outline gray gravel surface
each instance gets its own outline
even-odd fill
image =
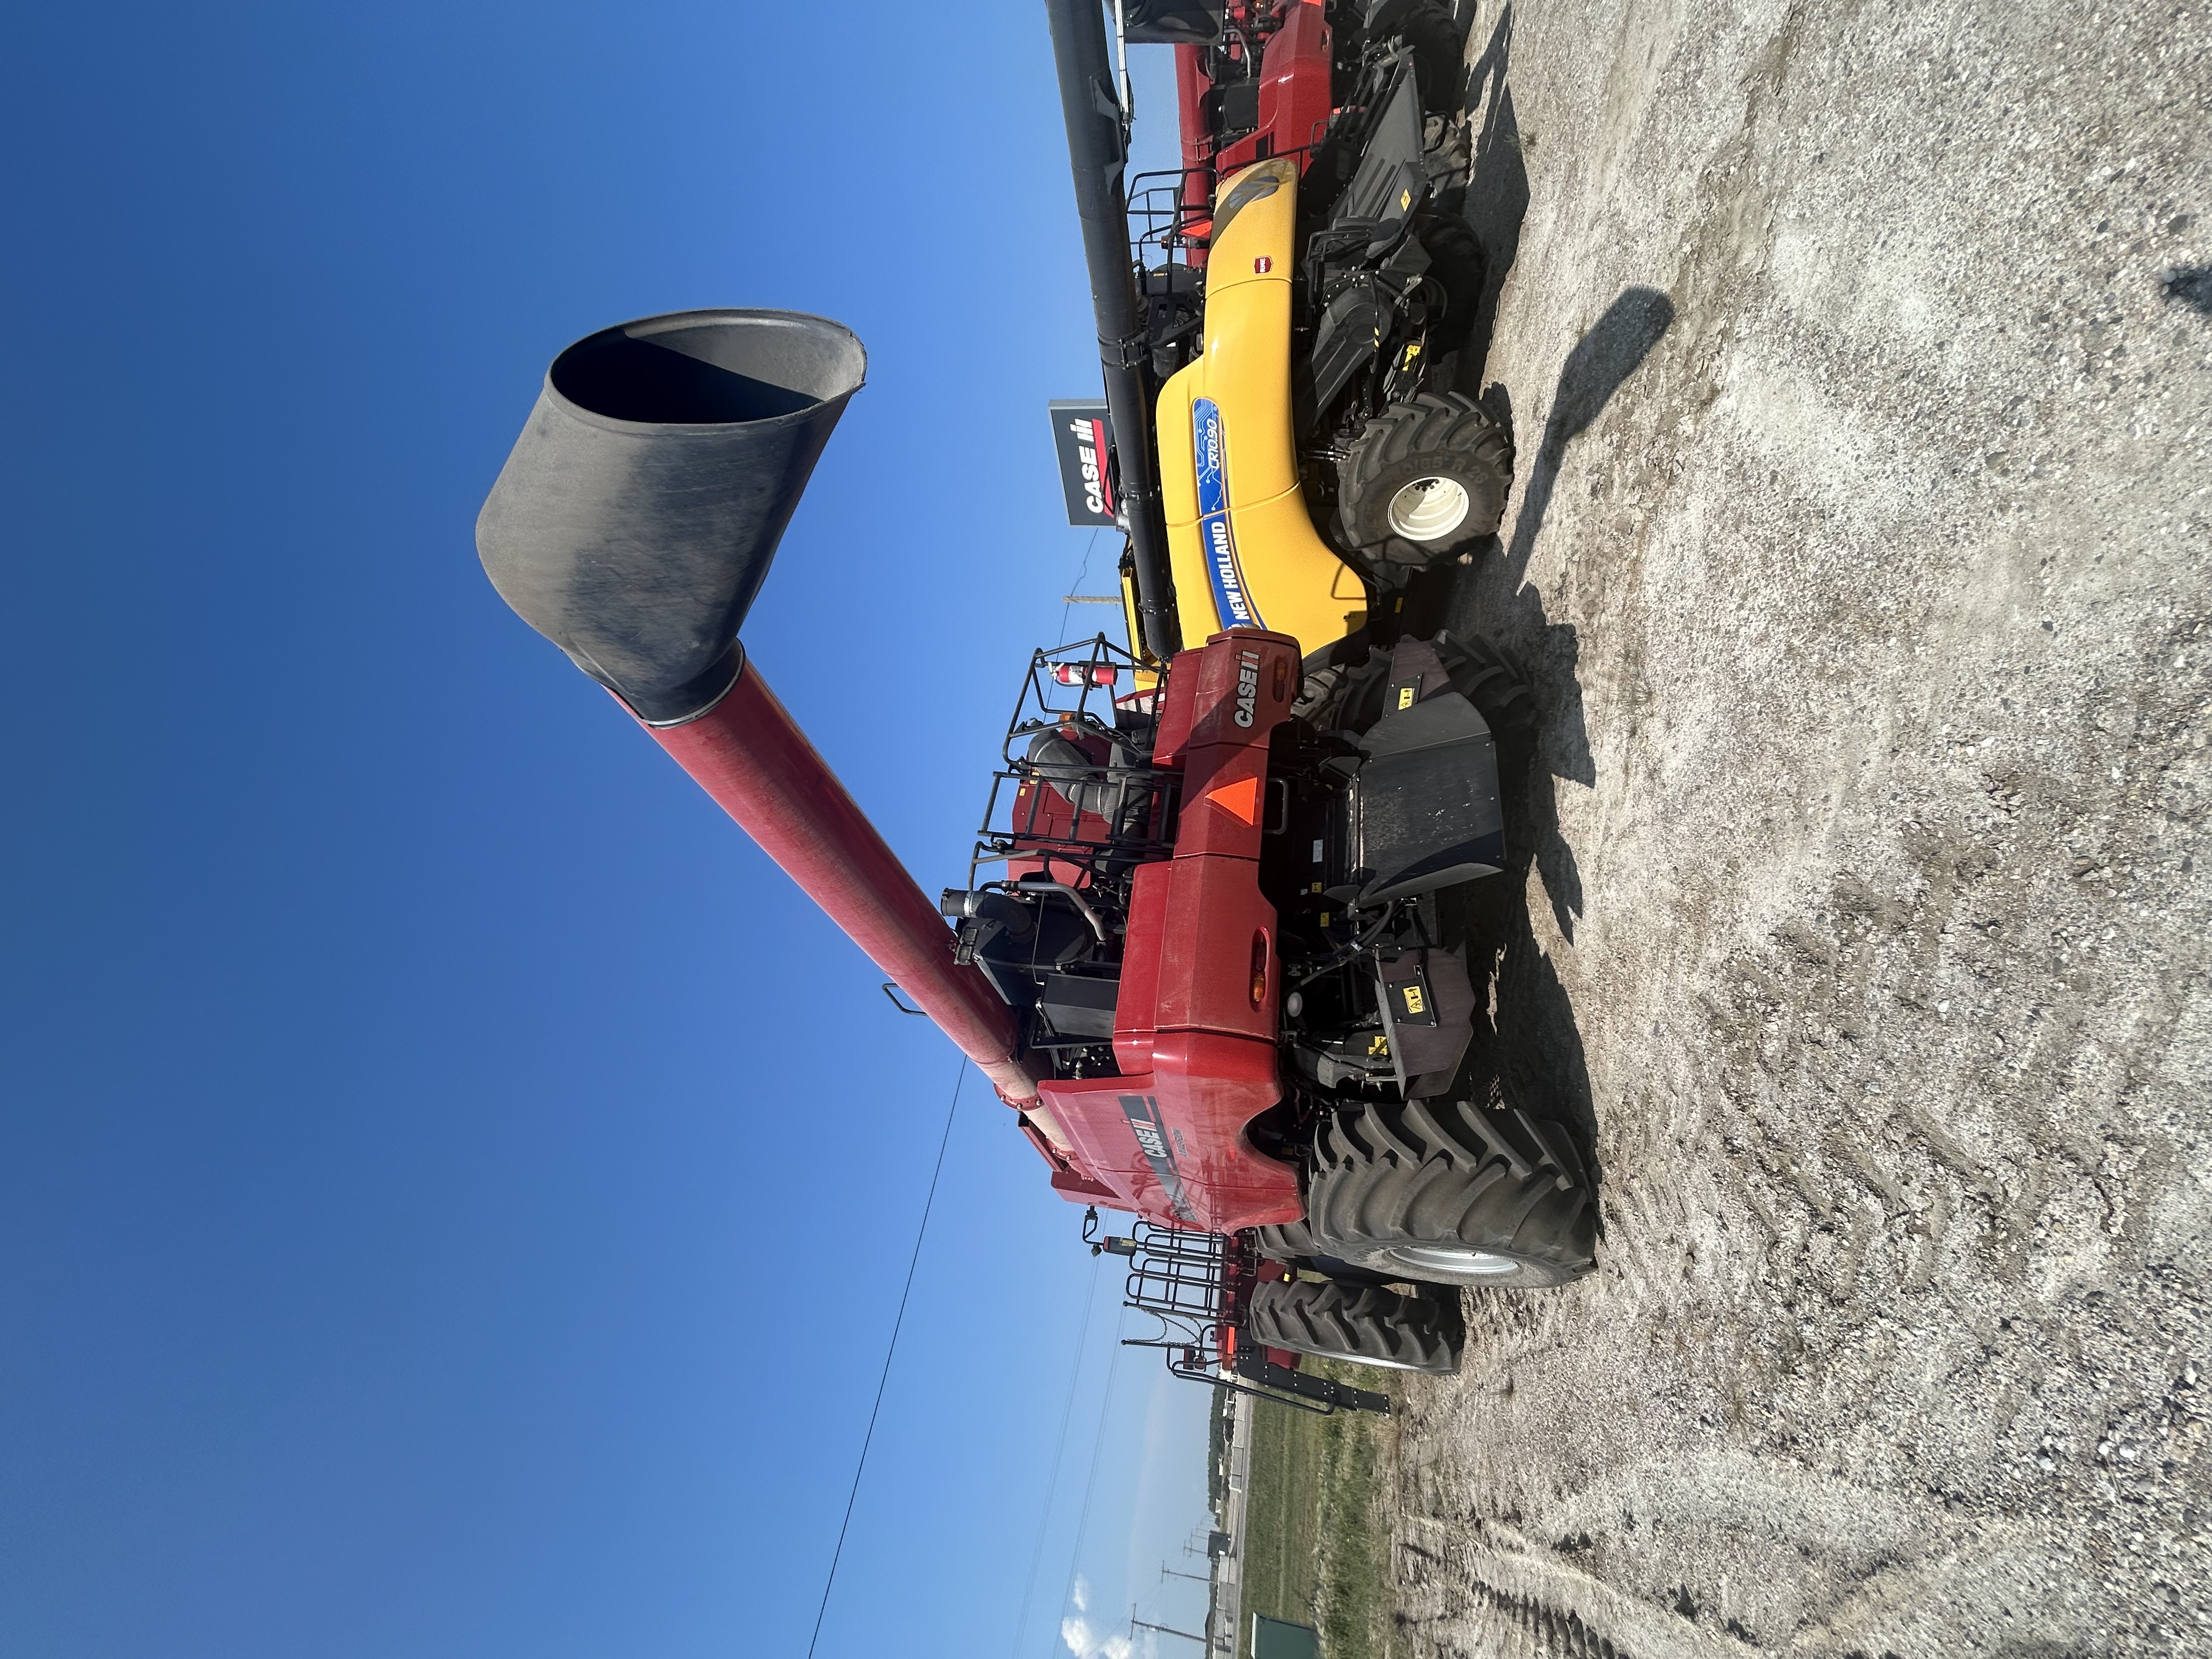
[[[1417,617],[1488,632],[1524,663],[1545,710],[1539,754],[1515,807],[1526,868],[1478,904],[1497,1023],[1482,1061],[1504,1099],[1581,1126],[1603,1164],[1600,1271],[1563,1292],[1474,1295],[1463,1374],[1407,1389],[1398,1588],[1408,1653],[2087,1654],[2212,1651],[2208,1309],[2208,705],[2212,700],[2212,27],[2200,4],[1878,5],[1484,0],[1468,37],[1468,210],[1493,255],[1494,331],[1459,376],[1513,421],[1520,459],[1503,544],[1415,595]]]

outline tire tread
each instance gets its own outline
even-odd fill
[[[1407,1104],[1367,1104],[1339,1115],[1316,1138],[1316,1163],[1308,1196],[1310,1235],[1319,1251],[1381,1271],[1406,1271],[1384,1254],[1394,1245],[1461,1244],[1514,1257],[1522,1263],[1520,1273],[1481,1280],[1486,1284],[1539,1285],[1565,1283],[1590,1271],[1595,1261],[1596,1217],[1592,1187],[1580,1154],[1560,1128],[1517,1111],[1488,1112],[1467,1103],[1417,1101]]]
[[[1358,1362],[1383,1361],[1395,1367],[1442,1376],[1457,1371],[1464,1338],[1464,1323],[1456,1294],[1432,1292],[1410,1295],[1382,1287],[1304,1280],[1265,1282],[1255,1289],[1245,1313],[1246,1340],[1303,1354]]]

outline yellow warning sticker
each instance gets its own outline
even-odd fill
[[[1425,1001],[1420,987],[1416,984],[1407,984],[1401,988],[1407,1013],[1418,1015],[1425,1012]]]
[[[1401,711],[1409,708],[1413,705],[1415,698],[1415,687],[1409,685],[1401,686],[1399,690],[1396,708]]]

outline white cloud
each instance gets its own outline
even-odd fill
[[[1071,1594],[1076,1613],[1063,1620],[1060,1628],[1061,1637],[1073,1659],[1133,1659],[1133,1646],[1127,1634],[1108,1632],[1093,1625],[1087,1616],[1091,1592],[1087,1580],[1078,1575]]]
[[[1131,1659],[1135,1649],[1127,1636],[1120,1632],[1106,1633],[1092,1625],[1087,1618],[1079,1614],[1064,1619],[1060,1626],[1062,1638],[1074,1659]]]

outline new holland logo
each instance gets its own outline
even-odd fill
[[[1212,399],[1200,398],[1193,405],[1194,453],[1200,536],[1221,627],[1265,627],[1245,585],[1237,556],[1226,488],[1224,428],[1218,410]]]
[[[1237,683],[1233,720],[1240,726],[1249,728],[1255,724],[1259,684],[1260,655],[1253,651],[1240,651],[1238,658]]]

